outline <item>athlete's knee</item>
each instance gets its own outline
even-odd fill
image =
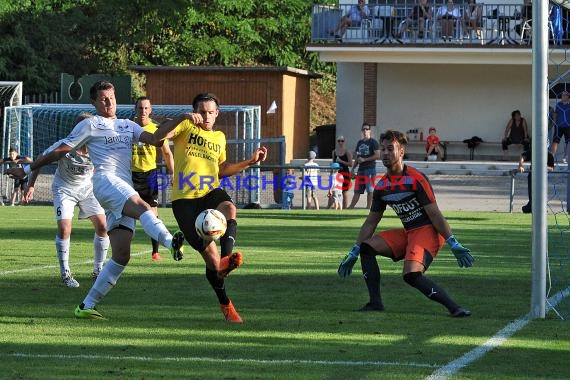
[[[377,253],[372,246],[365,242],[362,242],[360,245],[360,254],[362,255],[366,255],[375,256]]]
[[[420,272],[408,272],[410,273],[405,273],[403,276],[404,281],[411,286],[414,287],[419,279],[422,275],[422,273]]]

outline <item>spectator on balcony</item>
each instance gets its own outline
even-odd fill
[[[520,15],[519,14],[521,23],[515,25],[514,30],[524,39],[530,39],[530,31],[529,27],[531,26],[532,12],[532,0],[524,0],[521,10]],[[527,29],[523,30],[524,23],[527,23]]]
[[[471,40],[474,31],[475,33],[474,39],[481,39],[482,15],[482,10],[481,6],[476,3],[476,0],[468,0],[468,3],[465,7],[463,15],[464,26],[464,30],[467,34],[466,37]]]
[[[442,37],[443,41],[451,41],[455,34],[455,30],[454,32],[456,22],[462,17],[459,10],[454,4],[453,0],[448,0],[446,5],[442,6],[438,9],[437,15],[437,19],[441,21],[441,29]]]
[[[526,119],[521,116],[521,112],[518,110],[514,110],[511,114],[511,118],[507,123],[502,141],[503,158],[506,158],[506,154],[508,150],[508,146],[514,144],[519,144],[523,145],[524,150],[528,150],[530,139],[528,129],[528,125]]]
[[[425,26],[428,20],[432,20],[432,9],[427,0],[419,0],[418,4],[414,5],[411,12],[408,17],[401,23],[399,32],[401,36],[405,30],[412,28],[417,28],[418,32],[418,38],[423,38],[425,31]]]
[[[352,27],[360,27],[363,20],[370,18],[370,11],[369,6],[365,4],[365,0],[358,0],[358,4],[351,6],[347,14],[342,17],[337,27],[334,31],[330,31],[330,34],[335,36],[336,39],[341,39],[345,32],[347,28]]]

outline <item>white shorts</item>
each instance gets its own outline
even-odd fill
[[[128,182],[116,176],[95,175],[93,178],[93,191],[96,198],[105,211],[107,218],[107,232],[121,225],[130,229],[134,232],[135,228],[135,219],[122,214],[124,206],[128,199],[133,196],[139,194],[133,189],[132,182]]]
[[[105,213],[103,209],[95,198],[93,194],[91,183],[89,185],[82,188],[76,188],[72,190],[68,188],[60,186],[52,186],[53,196],[53,203],[56,220],[62,220],[73,219],[75,206],[79,206],[79,219],[85,219],[95,215],[104,215]]]

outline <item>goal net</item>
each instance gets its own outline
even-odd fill
[[[75,119],[79,114],[84,112],[95,113],[94,107],[90,105],[72,104],[30,104],[21,106],[6,107],[4,125],[4,140],[8,145],[18,147],[20,153],[31,157],[35,157],[56,141],[68,135],[73,128]],[[274,152],[285,152],[283,145],[285,140],[267,139],[261,139],[260,106],[239,105],[241,106],[221,106],[219,115],[216,122],[216,129],[225,132],[227,141],[227,158],[229,162],[245,160],[261,145],[269,145],[269,149]],[[253,186],[241,186],[237,184],[226,189],[237,204],[245,204],[262,201],[261,196],[261,186],[258,190]],[[39,178],[34,197],[38,202],[51,202],[51,177],[55,169],[55,165],[42,168],[42,174]],[[183,113],[192,111],[192,105],[153,105],[152,117],[158,120],[164,117],[172,117]],[[133,105],[117,105],[117,117],[133,119],[135,110]],[[260,178],[259,168],[251,168],[244,174],[254,178]],[[274,164],[279,164],[284,161],[284,157],[273,156]],[[162,194],[163,199],[170,199],[168,190]]]

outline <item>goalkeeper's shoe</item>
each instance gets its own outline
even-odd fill
[[[91,309],[83,309],[84,305],[82,304],[77,306],[74,312],[75,317],[81,319],[91,319],[106,320],[106,318],[101,315],[95,308]]]
[[[364,312],[368,312],[372,311],[379,312],[384,311],[384,307],[382,303],[373,303],[369,302],[359,309],[356,311]]]
[[[180,231],[176,231],[172,237],[172,239],[170,251],[174,260],[178,261],[182,260],[184,256],[183,253],[184,236],[182,232]]]
[[[452,312],[451,311],[451,316],[455,318],[458,318],[467,317],[471,315],[471,311],[468,310],[460,307],[458,308]]]
[[[233,305],[234,304],[230,301],[229,305],[224,305],[220,304],[220,308],[227,322],[232,323],[243,323],[243,321]]]
[[[223,278],[227,276],[230,272],[242,265],[243,261],[243,255],[238,250],[230,255],[220,259],[219,269],[217,273],[219,278]]]
[[[80,285],[77,280],[74,279],[70,271],[68,270],[67,269],[61,277],[63,282],[66,287],[71,288],[78,288]]]

